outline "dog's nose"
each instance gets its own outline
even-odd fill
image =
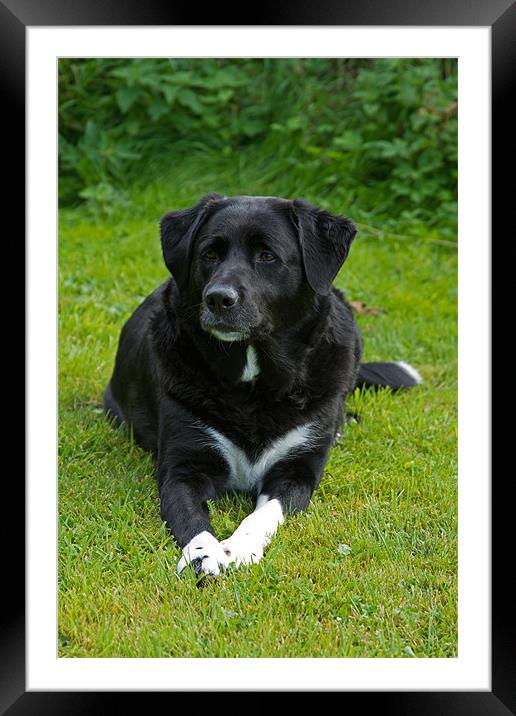
[[[208,308],[215,313],[221,313],[232,308],[237,304],[239,297],[237,292],[234,288],[222,286],[212,286],[205,294],[204,300]]]

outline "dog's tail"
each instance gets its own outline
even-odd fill
[[[389,387],[394,390],[412,387],[422,383],[422,378],[416,369],[410,365],[404,362],[367,362],[360,365],[358,374],[356,387],[376,388],[381,387]]]

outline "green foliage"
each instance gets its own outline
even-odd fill
[[[442,76],[442,68],[434,61],[403,61],[379,60],[369,67],[362,68],[354,81],[348,109],[343,108],[344,132],[336,132],[330,122],[327,132],[320,129],[317,138],[321,156],[329,156],[338,175],[345,176],[349,171],[356,199],[368,203],[368,196],[373,186],[375,200],[380,207],[406,224],[419,219],[445,219],[453,216],[456,210],[457,152],[456,75]]]
[[[308,182],[312,196],[338,195],[361,216],[373,217],[398,228],[417,222],[437,228],[442,235],[456,235],[457,132],[457,65],[455,60],[435,59],[132,59],[64,59],[59,61],[59,123],[60,199],[62,206],[86,199],[92,206],[110,210],[126,201],[129,183],[175,172],[179,163],[196,152],[201,158],[215,152],[233,156],[237,171],[239,151],[248,146],[255,146],[258,157],[268,153],[276,174],[289,172],[294,194]]]

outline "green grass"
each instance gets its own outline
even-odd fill
[[[116,207],[111,216],[89,214],[81,209],[60,212],[59,271],[59,654],[64,657],[452,657],[457,655],[457,258],[454,248],[431,241],[422,227],[411,227],[411,240],[400,240],[361,231],[336,282],[351,299],[384,309],[385,313],[358,316],[365,343],[365,360],[408,360],[422,372],[425,384],[404,393],[355,394],[348,405],[363,417],[360,423],[349,425],[327,464],[325,475],[306,512],[290,518],[280,528],[260,564],[229,571],[197,590],[192,573],[177,577],[174,569],[180,554],[161,521],[152,460],[122,432],[112,429],[101,412],[102,392],[110,376],[121,326],[140,301],[166,278],[156,224],[164,211],[189,205],[207,191],[300,196],[360,219],[358,210],[341,205],[338,196],[290,186],[285,178],[268,175],[268,186],[259,163],[242,159],[236,174],[232,162],[195,168],[192,163],[175,172],[175,176],[132,191],[128,205]],[[233,494],[211,505],[212,520],[219,538],[227,538],[253,506],[249,497]]]

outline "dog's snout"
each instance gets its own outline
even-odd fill
[[[205,292],[204,300],[207,307],[214,313],[222,313],[234,307],[238,302],[239,296],[236,290],[233,287],[217,285],[210,288]]]

